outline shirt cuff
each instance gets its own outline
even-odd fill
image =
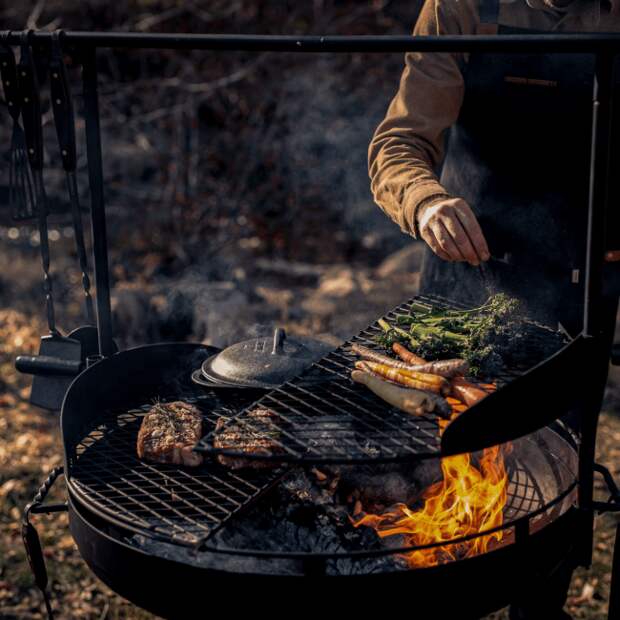
[[[424,206],[452,197],[445,189],[442,185],[437,182],[433,182],[420,185],[414,183],[405,191],[403,202],[403,213],[407,228],[407,232],[417,239],[419,235],[417,216],[419,209]]]

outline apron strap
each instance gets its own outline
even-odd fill
[[[477,34],[488,35],[498,34],[498,24],[500,4],[500,0],[480,0],[479,5],[479,12],[480,22],[477,28]]]

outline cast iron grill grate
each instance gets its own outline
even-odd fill
[[[279,479],[281,475],[272,470],[234,472],[208,459],[201,467],[189,469],[170,465],[148,463],[139,459],[136,453],[136,440],[141,421],[153,404],[147,403],[141,406],[124,411],[106,411],[98,418],[96,427],[86,434],[76,447],[70,468],[70,479],[75,492],[92,509],[103,514],[111,521],[143,534],[147,532],[153,537],[192,547],[198,546],[239,510],[250,504]],[[224,401],[214,392],[201,392],[174,395],[161,401],[182,399],[197,406],[203,414],[203,428],[212,428],[220,417],[230,416],[257,396],[246,393],[240,394],[227,390]]]
[[[365,388],[350,380],[350,373],[357,358],[349,349],[352,342],[379,349],[374,337],[383,332],[377,321],[355,337],[330,353],[298,377],[273,390],[245,408],[226,425],[233,428],[239,445],[251,445],[256,437],[268,435],[270,448],[257,452],[219,448],[214,445],[214,433],[207,434],[197,445],[197,450],[229,456],[294,463],[338,463],[391,462],[437,457],[440,450],[440,420],[433,414],[414,417],[388,405]],[[499,387],[517,377],[547,356],[550,345],[562,345],[558,333],[531,322],[521,345],[526,348],[522,356],[526,363],[505,370],[492,378]],[[412,302],[462,308],[441,298],[419,296],[397,307],[383,318],[392,325],[401,316],[409,315]],[[256,408],[267,409],[275,414],[266,426],[264,419],[257,419],[247,415]],[[320,379],[311,387],[301,384],[309,378]]]
[[[148,403],[126,411],[106,411],[98,420],[95,428],[80,441],[71,459],[70,480],[74,492],[87,506],[111,523],[143,536],[195,549],[212,550],[221,553],[253,555],[267,557],[359,557],[387,555],[400,551],[391,547],[319,552],[287,550],[282,551],[230,548],[211,542],[213,534],[228,526],[234,528],[247,512],[257,502],[275,486],[289,470],[247,471],[236,473],[210,460],[195,470],[166,465],[149,464],[138,459],[134,448],[141,420],[152,404]],[[506,460],[509,482],[502,529],[508,530],[518,521],[540,515],[559,503],[575,486],[561,482],[574,479],[564,453],[556,454],[537,438],[530,437],[519,440],[544,452],[557,486],[557,492],[544,494],[539,479],[542,473],[530,471],[527,460],[516,454],[509,454]],[[204,423],[212,426],[220,416],[228,416],[249,399],[247,395],[239,399],[233,398],[224,405],[214,394],[183,394],[183,399],[194,404],[203,411]],[[400,548],[404,552],[415,547]]]

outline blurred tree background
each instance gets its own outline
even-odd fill
[[[121,344],[188,335],[222,345],[230,338],[223,327],[209,333],[203,317],[212,315],[217,301],[234,297],[236,306],[255,303],[257,313],[244,317],[244,326],[262,324],[282,316],[257,307],[265,299],[256,288],[276,289],[279,306],[296,284],[316,284],[329,268],[339,265],[374,267],[408,240],[374,205],[369,189],[366,159],[368,141],[395,91],[403,63],[402,55],[322,55],[151,50],[101,50],[98,54],[106,195],[117,329]],[[178,2],[162,0],[69,3],[53,0],[11,5],[3,10],[4,27],[89,30],[290,34],[400,34],[411,32],[421,1],[353,1],[259,2],[251,0]],[[66,258],[73,256],[67,199],[46,84],[43,85],[46,179],[52,207],[52,250],[58,299],[67,300],[67,316],[77,315],[78,271]],[[35,257],[38,234],[33,227],[11,225],[6,206],[2,211],[2,236],[21,263]],[[78,65],[70,68],[78,114],[79,174],[83,205],[89,205]],[[32,279],[0,276],[0,286],[10,298],[30,304],[37,290],[24,290]],[[326,312],[322,328],[343,336],[363,325],[333,325]],[[300,313],[303,294],[295,294],[285,318]],[[7,144],[10,127],[7,113],[0,129],[3,143]],[[174,326],[184,307],[194,326],[189,330],[187,315]],[[0,195],[6,196],[6,173]]]

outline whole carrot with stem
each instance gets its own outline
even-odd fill
[[[358,361],[355,365],[357,369],[363,370],[410,388],[429,391],[439,394],[447,394],[451,388],[445,378],[436,375],[392,367],[387,365],[369,361]]]
[[[468,369],[468,365],[466,361],[461,359],[435,360],[437,361],[412,364],[405,361],[394,359],[363,346],[357,344],[353,344],[350,349],[358,355],[367,360],[400,369],[443,376],[448,378],[460,374],[465,374]],[[414,354],[410,354],[416,357]]]

